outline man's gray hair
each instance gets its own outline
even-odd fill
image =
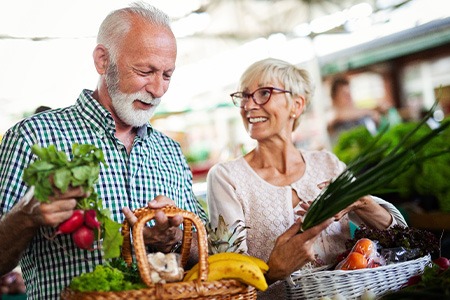
[[[97,38],[97,43],[103,45],[108,49],[111,61],[116,61],[117,53],[120,43],[120,42],[129,31],[131,26],[131,20],[133,16],[140,16],[145,21],[151,24],[158,26],[166,27],[170,29],[170,17],[165,13],[159,9],[147,3],[141,2],[133,2],[129,7],[118,9],[109,13],[100,26]]]

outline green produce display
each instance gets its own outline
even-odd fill
[[[414,164],[419,164],[428,159],[445,154],[450,156],[450,148],[447,141],[445,146],[425,152],[430,143],[441,137],[450,125],[450,119],[441,123],[437,128],[430,129],[422,135],[420,130],[427,127],[426,122],[432,115],[437,105],[437,101],[420,122],[415,124],[403,135],[398,143],[394,144],[383,142],[385,130],[375,137],[372,141],[360,154],[347,164],[347,168],[324,189],[312,203],[303,221],[302,230],[310,228],[330,218],[363,196],[370,194],[379,194],[393,191],[389,187],[390,183],[403,174]]]
[[[420,153],[417,153],[417,159],[407,168],[400,173],[390,182],[386,183],[386,190],[394,191],[403,199],[410,199],[416,197],[433,197],[438,200],[439,210],[443,212],[450,212],[450,182],[448,179],[450,175],[450,153],[448,153],[450,137],[450,129],[446,128],[435,137],[427,143]],[[359,127],[342,134],[333,150],[336,155],[344,162],[348,163],[360,156],[365,148],[372,143],[375,138],[363,127]],[[410,131],[417,126],[418,122],[406,122],[394,126],[390,128],[384,133],[380,139],[379,144],[388,146],[383,152],[379,154],[378,160],[382,159],[401,142],[402,138]],[[401,148],[408,147],[432,131],[428,126],[422,126],[417,131]],[[445,118],[441,124],[445,124],[450,122],[450,118]],[[441,155],[434,156],[437,152]]]

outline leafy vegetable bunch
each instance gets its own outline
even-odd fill
[[[70,288],[75,291],[85,292],[96,291],[106,292],[111,291],[117,291],[134,290],[144,288],[145,284],[140,279],[137,273],[136,265],[129,266],[128,268],[125,262],[121,263],[120,262],[115,265],[97,265],[93,271],[88,273],[84,273],[79,276],[73,278],[70,285]]]
[[[119,257],[123,238],[120,233],[121,225],[110,218],[110,210],[103,208],[102,201],[94,190],[94,186],[98,179],[101,163],[107,167],[102,150],[93,145],[76,143],[72,145],[72,157],[70,161],[65,152],[57,150],[55,146],[41,147],[37,145],[32,145],[32,151],[38,158],[24,170],[23,179],[28,185],[35,187],[35,198],[42,203],[50,202],[49,197],[54,195],[55,189],[63,193],[67,191],[69,187],[82,187],[88,196],[77,201],[77,208],[69,219],[59,225],[52,238],[59,234],[71,234],[74,242],[80,249],[94,250],[93,245],[96,236],[98,241],[103,238],[103,250],[105,259]]]
[[[423,120],[414,126],[411,130],[406,133],[396,145],[391,148],[388,143],[380,144],[381,139],[388,127],[374,138],[374,139],[360,155],[347,164],[347,168],[324,189],[312,203],[305,216],[302,227],[302,231],[310,228],[330,218],[356,201],[363,196],[371,194],[380,194],[393,191],[385,187],[391,182],[410,168],[411,165],[430,158],[450,153],[450,149],[447,144],[443,148],[435,149],[430,153],[422,155],[422,151],[429,143],[435,139],[450,126],[450,120],[441,123],[439,127],[431,130],[423,135],[417,135],[418,130],[425,126],[427,121],[432,115],[438,103],[437,101],[427,113]]]

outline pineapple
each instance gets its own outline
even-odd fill
[[[208,249],[209,255],[224,252],[231,252],[244,253],[239,248],[245,237],[241,235],[242,231],[250,227],[243,226],[243,220],[238,220],[235,222],[228,229],[228,224],[226,224],[224,220],[222,215],[219,215],[218,227],[213,229],[210,223],[206,224],[206,229],[208,236],[207,238],[208,242]]]

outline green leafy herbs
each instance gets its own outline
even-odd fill
[[[311,205],[303,221],[302,230],[310,228],[330,218],[363,196],[370,194],[380,194],[393,191],[385,187],[391,182],[404,172],[408,170],[414,163],[450,152],[449,146],[426,155],[419,155],[423,148],[431,141],[441,134],[444,130],[450,126],[450,121],[442,122],[439,127],[433,129],[411,142],[419,129],[424,126],[433,113],[438,102],[436,101],[423,120],[403,136],[399,143],[389,150],[387,154],[382,156],[388,149],[390,145],[386,144],[379,145],[380,140],[387,129],[379,134],[360,156],[349,162],[346,169],[337,177],[322,191]]]
[[[83,211],[84,222],[72,224],[69,232],[63,232],[68,234],[72,234],[75,244],[81,249],[92,250],[93,236],[103,239],[102,248],[105,259],[113,258],[120,256],[120,248],[123,242],[123,238],[120,233],[121,224],[111,219],[111,212],[107,209],[103,208],[103,202],[93,188],[98,179],[100,173],[100,169],[102,164],[107,167],[102,150],[91,144],[72,144],[72,153],[73,157],[70,161],[65,152],[57,150],[55,146],[41,147],[38,145],[32,145],[32,151],[38,158],[24,170],[23,178],[24,182],[35,187],[35,198],[39,201],[45,203],[51,202],[49,197],[53,196],[55,188],[62,193],[67,191],[69,187],[82,187],[88,196],[84,198],[78,199],[76,208]],[[89,214],[91,222],[87,222],[87,211],[95,211],[94,215]],[[72,222],[69,218],[68,222]]]
[[[142,282],[139,271],[138,266],[136,262],[132,262],[129,266],[122,257],[118,257],[113,259],[109,262],[109,266],[120,270],[124,275],[124,280],[129,281],[133,283],[140,283]]]
[[[102,292],[117,291],[134,290],[144,288],[145,286],[142,282],[131,279],[128,274],[129,270],[127,269],[118,269],[118,268],[106,265],[97,265],[93,271],[88,273],[84,273],[79,276],[73,278],[70,284],[70,288],[75,291],[83,292],[100,291]]]
[[[72,149],[73,157],[70,161],[65,152],[58,151],[54,145],[50,145],[45,148],[36,144],[32,146],[32,152],[37,155],[38,159],[28,166],[25,170],[23,176],[23,180],[29,185],[35,185],[35,198],[42,202],[49,202],[49,197],[53,195],[53,187],[59,189],[62,193],[66,192],[69,186],[75,187],[82,186],[87,191],[91,192],[94,184],[97,181],[100,170],[100,164],[106,164],[102,150],[92,145],[84,144],[73,144]]]

